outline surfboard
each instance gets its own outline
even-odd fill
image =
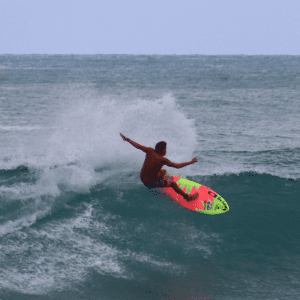
[[[182,190],[188,194],[196,194],[199,190],[199,194],[198,198],[190,202],[186,201],[181,195],[176,193],[172,188],[158,188],[163,194],[178,204],[192,211],[207,214],[214,215],[224,213],[229,211],[229,207],[226,201],[218,194],[209,188],[205,186],[195,182],[180,177],[168,175],[167,179],[174,181]]]

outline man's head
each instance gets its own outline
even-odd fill
[[[162,141],[158,143],[157,143],[155,147],[155,152],[162,156],[165,156],[166,154],[166,148],[167,143],[163,141]]]

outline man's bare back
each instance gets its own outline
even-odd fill
[[[165,165],[166,159],[160,155],[156,153],[154,149],[153,148],[149,148],[148,152],[146,153],[146,157],[140,174],[141,180],[146,184],[150,184],[154,182],[155,180],[159,178],[159,174],[162,167]]]

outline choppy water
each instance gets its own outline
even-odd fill
[[[137,300],[168,299],[300,299],[300,235],[299,206],[300,196],[300,60],[298,56],[149,56],[105,55],[85,56],[1,55],[0,63],[0,299],[65,299]],[[198,155],[198,163],[175,171],[181,176],[208,186],[221,195],[229,203],[230,211],[224,214],[213,216],[190,212],[158,193],[152,193],[140,182],[139,175],[145,154],[121,139],[119,132],[139,143],[153,148],[158,141],[165,140],[168,144],[167,158],[176,162],[185,162]]]

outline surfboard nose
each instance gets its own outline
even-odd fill
[[[220,196],[219,196],[215,199],[214,203],[213,208],[215,214],[219,214],[224,213],[228,211],[229,211],[229,207],[226,201]]]

